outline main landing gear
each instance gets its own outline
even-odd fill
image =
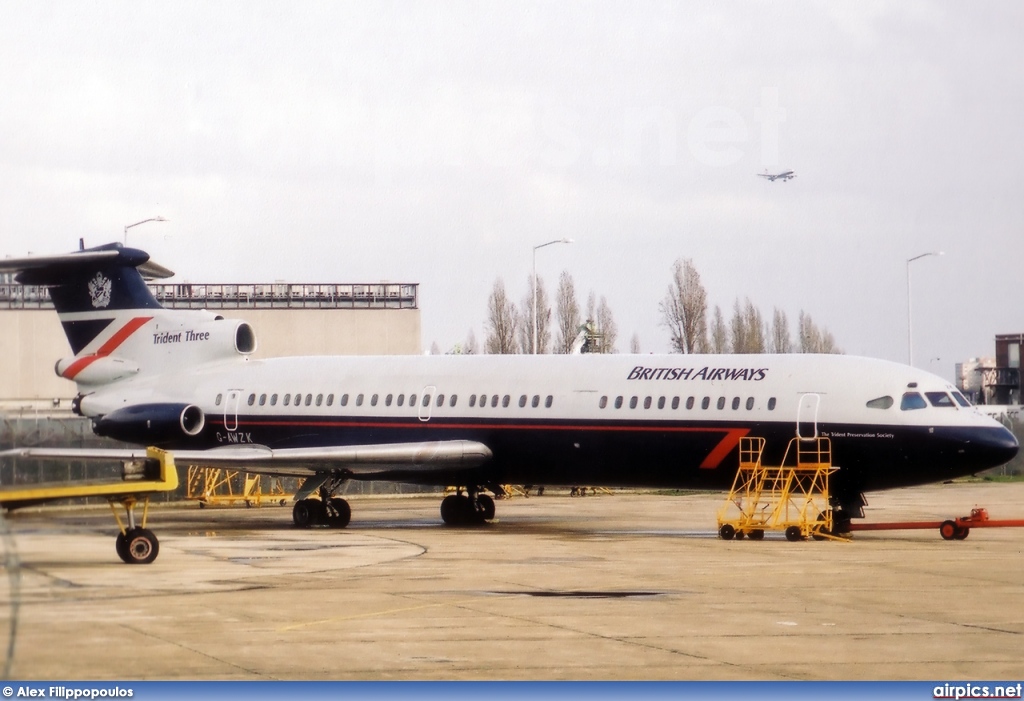
[[[494,500],[490,495],[483,493],[477,488],[465,490],[459,488],[456,493],[446,496],[442,501],[440,508],[441,517],[446,525],[478,525],[494,519],[496,510]]]
[[[327,526],[333,528],[345,528],[351,520],[351,507],[345,499],[332,495],[345,480],[339,479],[330,479],[319,485],[317,489],[319,498],[302,497],[297,500],[293,507],[293,521],[296,526],[302,528],[308,528],[314,526]]]

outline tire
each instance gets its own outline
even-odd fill
[[[116,538],[115,545],[116,552],[121,560],[126,563],[129,563],[129,561],[127,533],[119,532]]]
[[[149,564],[155,560],[159,552],[159,543],[154,533],[145,528],[136,528],[126,532],[126,557],[125,562],[129,564]]]
[[[479,508],[479,513],[483,520],[488,521],[494,519],[496,511],[495,503],[493,498],[486,494],[478,494],[477,499],[477,504]]]
[[[735,537],[736,533],[735,528],[730,524],[723,524],[719,530],[719,535],[721,539],[726,540],[731,540]]]
[[[797,542],[803,539],[802,531],[800,527],[794,525],[786,528],[785,532],[785,536],[788,541],[793,542]]]
[[[748,533],[748,537],[752,540],[759,541],[764,539],[765,531],[762,529],[753,529]]]
[[[296,502],[293,508],[293,521],[296,527],[303,528],[308,528],[312,526],[315,519],[313,509],[309,499],[303,499]]]
[[[445,497],[442,501],[440,507],[441,516],[443,521],[446,525],[461,525],[464,521],[464,514],[465,510],[461,508],[460,499],[459,495],[453,494]]]
[[[967,538],[970,532],[969,527],[958,527],[954,535],[954,540],[963,540]]]
[[[351,510],[350,506],[346,500],[342,498],[330,498],[330,511],[327,520],[328,525],[333,528],[345,528],[349,523],[351,519]]]
[[[953,540],[958,530],[958,528],[955,522],[951,520],[947,520],[942,523],[939,528],[939,533],[944,540]]]

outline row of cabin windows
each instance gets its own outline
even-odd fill
[[[279,400],[282,406],[332,406],[336,395],[312,394],[285,394],[281,397],[278,393],[269,394],[250,393],[247,402],[249,406],[260,405],[278,406]],[[490,395],[482,394],[478,396],[474,394],[469,397],[469,407],[486,408],[489,399],[491,408],[498,406],[499,402],[504,409],[510,406],[511,395]],[[428,393],[421,396],[421,407],[429,407],[432,403],[437,407],[444,407],[446,398],[445,394],[432,395]],[[406,405],[406,394],[387,394],[383,400],[385,406],[389,407],[393,405],[401,407]],[[524,408],[528,404],[534,408],[540,407],[541,395],[533,395],[532,399],[525,395],[520,395],[517,406]],[[338,406],[348,407],[350,395],[346,393],[340,396]],[[372,394],[369,400],[370,406],[375,407],[380,403],[380,394]],[[364,405],[365,395],[361,393],[355,396],[354,405],[360,407]],[[418,394],[409,394],[408,399],[408,407],[416,406]],[[457,406],[458,396],[453,394],[448,396],[448,406],[453,407]],[[544,408],[551,408],[553,404],[553,395],[547,395],[544,400]],[[223,394],[217,394],[215,405],[220,406],[223,400]]]
[[[727,403],[727,397],[718,397],[716,404],[717,410],[725,410]],[[739,410],[742,401],[740,397],[733,397],[731,401],[731,410]],[[648,396],[643,399],[643,409],[651,409],[654,402],[653,397]],[[690,411],[695,407],[696,397],[690,396],[685,403],[685,408]],[[747,397],[745,404],[746,411],[754,410],[755,401],[754,397]],[[706,410],[711,407],[711,397],[705,396],[701,401],[701,409]],[[639,397],[634,396],[629,399],[629,409],[636,409],[640,402]],[[617,396],[614,400],[614,408],[619,409],[623,407],[624,401],[624,396]],[[663,396],[657,399],[657,408],[661,410],[666,408],[667,398]],[[671,399],[671,409],[675,410],[679,409],[681,398],[677,396]],[[603,409],[607,408],[609,396],[602,396],[599,401],[599,407]],[[776,406],[776,398],[772,397],[768,401],[768,410],[774,410]]]

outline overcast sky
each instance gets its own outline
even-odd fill
[[[992,354],[994,334],[1024,332],[1024,4],[1007,3],[503,2],[361,2],[5,3],[0,32],[0,254],[55,252],[122,239],[124,225],[160,214],[170,221],[132,228],[128,240],[189,281],[420,282],[424,347],[450,348],[472,329],[482,343],[487,295],[499,275],[517,302],[527,294],[533,246],[565,236],[576,241],[538,251],[538,272],[552,288],[563,268],[574,276],[583,305],[590,290],[606,297],[618,323],[620,352],[636,332],[644,353],[670,350],[658,309],[677,257],[693,258],[712,301],[729,314],[736,299],[749,297],[769,319],[775,306],[788,313],[793,331],[801,308],[830,330],[845,352],[907,362],[907,258],[938,250],[946,254],[912,262],[915,363],[951,379],[955,362]],[[795,169],[799,177],[785,184],[754,177],[765,170]]]

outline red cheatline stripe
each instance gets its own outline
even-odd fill
[[[111,336],[95,353],[78,359],[69,366],[63,373],[63,377],[70,380],[91,364],[100,358],[108,356],[136,331],[154,317],[137,317],[132,319]]]

